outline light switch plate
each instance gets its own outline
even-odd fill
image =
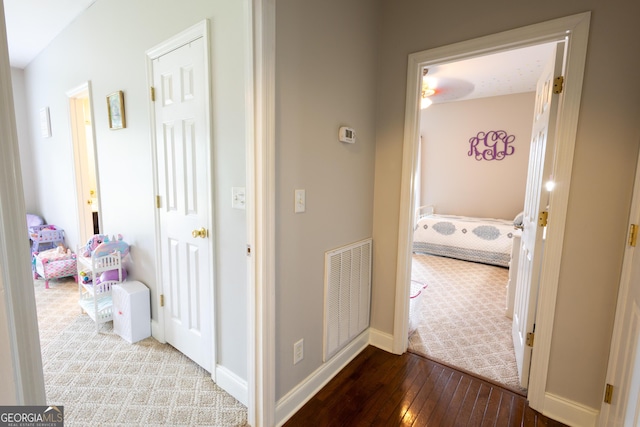
[[[243,187],[232,187],[232,208],[237,209],[245,209],[245,188]]]

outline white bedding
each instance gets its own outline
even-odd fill
[[[489,218],[476,218],[460,216],[430,214],[422,217],[417,221],[413,238],[413,251],[418,252],[507,267],[509,266],[512,244],[514,235],[519,235],[521,231],[514,229],[513,221]]]

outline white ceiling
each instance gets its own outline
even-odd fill
[[[551,45],[547,44],[446,64],[430,67],[428,76],[437,79],[436,94],[431,97],[434,103],[535,91],[536,80],[541,73],[541,68],[551,52]],[[97,0],[4,0],[10,63],[13,67],[24,68],[69,24]]]
[[[429,67],[427,77],[436,79],[436,93],[430,97],[434,103],[504,95],[535,91],[537,81],[541,74],[543,66],[551,56],[555,43],[551,43],[494,54],[457,62]]]
[[[24,68],[67,26],[79,15],[97,0],[4,0],[5,18],[6,23],[10,62],[11,66],[18,68]]]

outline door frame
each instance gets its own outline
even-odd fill
[[[79,152],[83,150],[78,146],[82,143],[86,143],[86,138],[82,142],[77,132],[77,116],[75,110],[77,101],[85,98],[85,94],[89,101],[90,109],[91,133],[94,156],[93,160],[95,173],[96,187],[96,198],[98,206],[98,222],[100,230],[102,230],[102,210],[100,193],[100,180],[99,167],[97,157],[97,148],[95,126],[93,126],[94,121],[94,116],[93,99],[91,81],[87,81],[68,91],[66,95],[69,101],[69,110],[72,141],[74,162],[74,172],[76,192],[76,197],[78,220],[78,236],[80,245],[86,243],[83,227],[84,218],[81,218],[80,211],[86,209],[84,202],[85,197],[80,190],[82,186],[81,182],[84,178],[78,179],[82,172],[82,159]],[[90,237],[94,233],[90,233],[86,238]]]
[[[4,235],[0,242],[0,313],[0,337],[3,343],[0,349],[0,370],[3,380],[3,390],[0,397],[4,404],[19,405],[45,405],[46,400],[40,343],[38,331],[34,287],[26,284],[33,283],[29,259],[25,255],[28,245],[25,239],[26,217],[18,139],[16,127],[15,106],[13,99],[12,83],[7,44],[4,8],[0,0],[0,136],[3,142],[0,146],[0,229]]]
[[[205,19],[146,51],[147,81],[149,87],[153,86],[153,61],[159,57],[183,46],[199,38],[203,38],[204,68],[204,84],[206,96],[205,105],[205,121],[206,133],[210,142],[207,146],[207,177],[209,197],[207,226],[211,231],[213,227],[213,202],[214,196],[211,186],[213,161],[212,156],[213,150],[212,146],[213,136],[211,122],[211,104],[210,37],[210,26],[209,21]],[[156,273],[156,281],[157,287],[156,300],[157,306],[161,308],[161,297],[164,293],[162,265],[162,250],[160,245],[161,237],[161,221],[159,209],[155,207],[154,212],[155,231]],[[158,157],[155,112],[156,103],[149,97],[150,124],[151,128],[153,184],[154,195],[159,195],[159,187],[157,161]],[[212,333],[211,348],[212,361],[211,378],[215,383],[216,379],[217,354],[216,349],[217,336],[216,321],[216,309],[215,302],[217,298],[215,286],[211,290],[209,321]],[[153,336],[159,341],[165,344],[165,324],[166,320],[163,309],[158,309],[158,320],[154,325],[152,322]],[[214,239],[208,239],[209,251],[215,261],[215,249],[213,243]],[[209,276],[215,284],[215,271],[212,261],[209,265]]]
[[[612,335],[606,377],[606,383],[615,386],[614,398],[620,399],[620,384],[615,382],[619,378],[620,370],[630,367],[634,360],[628,360],[629,365],[619,366],[619,359],[620,353],[625,349],[627,342],[623,334],[625,331],[625,320],[627,320],[627,301],[633,285],[631,278],[634,254],[639,248],[630,245],[627,240],[624,254],[621,277],[619,287],[616,306],[614,326]],[[637,162],[630,213],[628,221],[629,229],[631,224],[640,224],[640,153],[639,153]],[[601,405],[599,421],[599,425],[605,427],[618,420],[609,418],[617,416],[611,413],[611,405],[603,401]],[[629,230],[627,236],[629,238]]]
[[[248,132],[254,139],[248,143],[254,148],[246,153],[254,175],[251,182],[254,191],[250,191],[249,178],[247,184],[247,200],[252,200],[254,207],[248,211],[249,227],[253,227],[253,232],[248,233],[248,243],[253,249],[253,255],[249,257],[253,267],[249,293],[249,361],[248,376],[249,390],[248,423],[256,427],[276,425],[276,389],[275,346],[276,338],[275,315],[275,195],[276,191],[275,156],[276,98],[275,61],[276,0],[246,0],[249,2],[252,50],[253,97],[252,122]],[[249,159],[249,153],[254,157]]]
[[[564,97],[560,106],[556,131],[557,138],[555,176],[557,185],[549,200],[553,211],[553,221],[549,222],[545,251],[543,255],[538,302],[536,312],[536,345],[533,350],[531,372],[528,397],[532,408],[544,413],[546,403],[550,404],[545,393],[563,243],[566,216],[581,95],[590,19],[590,11],[450,45],[411,54],[408,60],[404,134],[396,278],[396,295],[392,352],[403,354],[408,348],[408,325],[413,223],[415,202],[415,170],[417,162],[417,142],[419,134],[419,101],[421,69],[430,65],[456,61],[512,49],[561,40],[567,40]]]

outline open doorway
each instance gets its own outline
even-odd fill
[[[95,137],[93,122],[91,88],[89,81],[66,93],[69,100],[71,133],[73,143],[74,165],[77,199],[77,211],[79,235],[79,242],[87,242],[92,235],[100,233],[101,227],[99,183],[98,179]]]
[[[423,73],[430,106],[423,104],[420,113],[420,141],[418,163],[415,171],[416,197],[416,219],[412,254],[411,297],[409,350],[478,375],[523,393],[527,390],[521,386],[512,339],[513,302],[507,297],[515,286],[517,270],[509,268],[517,263],[521,232],[513,227],[524,206],[528,169],[542,169],[542,162],[528,165],[536,85],[556,43],[546,43],[444,64],[433,64]]]
[[[422,70],[435,64],[447,63],[539,44],[566,41],[567,51],[564,60],[562,95],[554,130],[547,134],[554,135],[557,143],[548,153],[554,166],[553,173],[556,189],[550,194],[548,212],[549,222],[544,227],[546,237],[544,249],[536,254],[538,264],[534,269],[540,275],[536,279],[536,295],[530,299],[529,309],[535,314],[530,319],[535,318],[535,347],[527,346],[528,360],[522,366],[530,364],[531,373],[526,375],[529,379],[527,395],[533,409],[542,407],[547,399],[545,393],[561,258],[574,148],[588,34],[589,14],[585,13],[558,19],[443,47],[410,54],[408,63],[407,94],[398,242],[398,260],[393,349],[394,353],[400,354],[408,349],[409,322],[408,322],[415,201],[414,175],[417,163],[417,149],[419,137],[419,111]],[[526,331],[533,338],[534,329]],[[544,176],[549,176],[546,164]]]

